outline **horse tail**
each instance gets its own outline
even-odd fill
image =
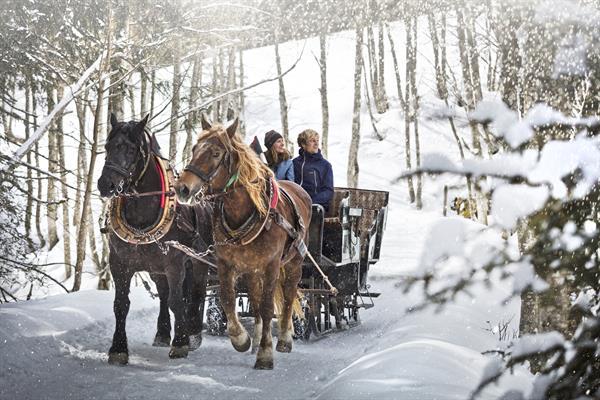
[[[279,277],[274,293],[274,298],[275,314],[279,316],[282,312],[284,308],[284,300],[283,287],[285,279],[285,272],[283,266],[280,269]],[[299,291],[297,291],[297,294],[294,299],[292,306],[292,315],[296,315],[300,318],[304,318],[302,307],[299,300],[301,295]]]

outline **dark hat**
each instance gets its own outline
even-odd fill
[[[271,130],[265,134],[264,143],[267,149],[270,149],[273,145],[278,139],[283,138],[283,136],[279,133],[277,131]]]

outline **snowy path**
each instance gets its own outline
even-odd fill
[[[362,325],[310,343],[296,342],[292,354],[275,353],[275,369],[271,371],[256,371],[252,369],[255,358],[251,353],[235,353],[227,338],[204,335],[203,345],[186,359],[170,361],[167,348],[151,347],[158,306],[143,289],[132,290],[132,304],[127,327],[131,363],[126,367],[108,366],[106,353],[113,333],[112,292],[88,291],[0,307],[0,398],[35,398],[154,399],[177,398],[268,399],[360,399],[372,396],[393,399],[464,399],[478,381],[486,360],[479,352],[495,347],[496,339],[487,329],[486,321],[496,322],[501,318],[508,319],[516,313],[518,305],[513,302],[501,313],[494,305],[497,299],[507,294],[499,291],[478,295],[478,305],[471,298],[463,298],[438,315],[431,311],[406,315],[405,309],[419,299],[415,294],[404,295],[395,286],[401,276],[416,268],[427,226],[438,218],[434,213],[417,212],[398,206],[390,213],[382,260],[372,270],[372,290],[382,293],[374,308],[361,313]],[[501,393],[492,391],[487,398],[496,398]]]

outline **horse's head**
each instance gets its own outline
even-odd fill
[[[192,150],[192,159],[175,183],[175,188],[178,198],[181,202],[189,202],[197,193],[210,194],[223,191],[228,187],[237,171],[237,157],[232,145],[238,126],[238,118],[227,128],[217,124],[211,125],[203,115],[201,121],[203,130]]]
[[[144,130],[148,119],[148,115],[142,121],[118,122],[114,114],[111,114],[111,130],[106,141],[105,148],[105,163],[100,177],[97,184],[101,196],[107,197],[117,193],[127,192],[135,177],[143,170],[145,162],[148,156],[149,150],[145,149]]]

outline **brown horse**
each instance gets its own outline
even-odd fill
[[[236,133],[238,125],[237,119],[226,129],[220,125],[212,126],[202,117],[202,130],[194,149],[192,159],[174,186],[180,201],[189,202],[196,198],[214,201],[213,228],[220,286],[221,302],[227,318],[227,330],[233,346],[237,351],[244,352],[250,348],[251,339],[244,327],[240,324],[235,309],[235,281],[241,275],[245,274],[251,306],[254,311],[255,323],[253,350],[259,349],[254,369],[273,369],[271,322],[274,313],[274,296],[282,300],[278,307],[279,336],[276,351],[291,352],[293,342],[292,309],[297,300],[297,286],[301,278],[303,257],[306,251],[307,227],[311,217],[311,198],[300,186],[288,181],[275,182],[271,171],[241,139]]]
[[[165,241],[176,240],[188,246],[200,248],[207,247],[212,240],[211,219],[211,210],[207,207],[178,205],[167,192],[174,175],[161,155],[155,137],[146,132],[147,117],[140,121],[120,122],[111,114],[112,127],[106,142],[106,160],[98,185],[101,197],[112,197],[109,225],[109,263],[115,286],[114,312],[116,322],[112,345],[109,351],[109,362],[115,364],[127,364],[129,358],[125,325],[130,304],[129,293],[131,279],[135,272],[147,270],[156,284],[160,300],[160,312],[153,346],[172,346],[168,355],[172,358],[186,357],[189,349],[194,349],[200,346],[206,288],[207,265],[187,258],[183,253],[173,250],[166,252]],[[175,319],[174,339],[171,343],[171,326],[169,308],[173,311]]]

